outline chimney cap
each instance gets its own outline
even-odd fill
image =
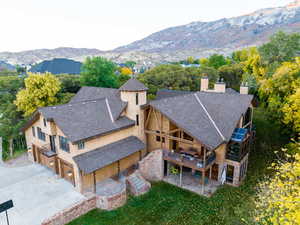
[[[220,84],[224,84],[225,82],[224,83],[224,78],[220,78],[216,83]]]
[[[242,82],[240,86],[243,87],[248,87],[248,82]]]

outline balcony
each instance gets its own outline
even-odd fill
[[[197,170],[200,170],[205,168],[211,164],[216,160],[216,155],[214,151],[207,155],[205,161],[204,159],[200,159],[192,156],[185,155],[181,153],[172,152],[168,150],[163,150],[163,156],[164,160],[166,160],[178,165],[186,167]]]

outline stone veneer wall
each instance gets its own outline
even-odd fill
[[[84,200],[77,203],[76,203],[70,207],[56,214],[50,218],[44,221],[43,221],[41,225],[64,225],[81,216],[81,215],[85,214],[91,210],[96,208],[96,196],[93,194],[88,194],[88,198]]]
[[[163,155],[163,151],[161,150],[157,150],[150,152],[146,157],[139,162],[139,170],[141,174],[146,180],[153,181],[159,181],[163,179],[164,175]]]

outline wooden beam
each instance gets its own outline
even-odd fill
[[[175,140],[180,142],[193,145],[193,142],[191,141],[176,137],[168,135],[169,134],[161,134],[157,133],[154,131],[149,130],[145,130],[145,133],[150,134],[152,134],[158,136],[167,138],[171,140]]]
[[[150,120],[151,115],[153,110],[152,106],[149,111],[148,116],[145,123],[145,127],[146,129]]]
[[[177,132],[177,131],[181,131],[181,129],[179,128],[175,129],[174,129],[167,132],[169,134],[171,134]]]
[[[94,183],[93,192],[96,193],[96,173],[94,170],[93,175],[93,181]]]
[[[155,110],[153,110],[153,112],[155,116],[156,121],[159,127],[160,132],[161,131],[161,127],[159,121]]]
[[[79,170],[80,186],[80,193],[83,193],[84,189],[83,191],[83,174],[81,170]]]

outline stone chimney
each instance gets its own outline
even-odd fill
[[[249,92],[249,88],[247,82],[246,83],[242,83],[240,87],[240,94],[246,94],[246,96]]]
[[[207,91],[208,90],[209,80],[207,76],[203,76],[201,79],[200,91]]]
[[[220,93],[225,93],[226,91],[226,85],[223,79],[223,77],[221,80],[215,83],[214,87],[214,91]]]

